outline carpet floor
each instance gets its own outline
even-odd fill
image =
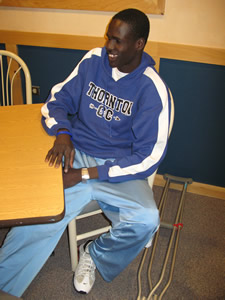
[[[162,299],[171,300],[225,300],[225,237],[224,233],[225,227],[225,201],[218,199],[186,193],[184,210],[182,222],[184,226],[180,232],[180,236],[173,277],[171,284],[165,293]],[[108,283],[103,280],[98,272],[96,272],[96,282],[91,292],[87,295],[82,295],[76,292],[73,287],[73,275],[70,264],[70,257],[68,243],[68,235],[66,230],[52,255],[48,260],[42,269],[22,296],[23,300],[70,300],[74,299],[87,300],[136,300],[138,294],[137,271],[144,251],[142,251],[130,265],[112,282]],[[162,266],[165,256],[166,251],[172,230],[161,228],[151,274],[153,287],[157,282],[161,273]],[[177,208],[177,204],[180,198],[180,192],[175,190],[170,190],[164,220],[173,223],[174,221],[174,213]],[[78,232],[89,230],[89,228],[101,226],[107,222],[101,215],[89,217],[88,222],[85,220],[78,221]],[[147,277],[147,263],[149,259],[151,248],[147,252],[147,259],[142,272],[141,295],[147,297],[149,293]],[[154,187],[154,191],[156,202],[158,203],[162,193],[162,187]],[[0,229],[0,242],[2,241],[8,229]],[[165,278],[162,282],[162,286],[164,286],[168,277],[168,273],[169,267],[166,267]],[[161,286],[155,292],[158,296],[162,290]],[[170,256],[168,265],[172,261]]]

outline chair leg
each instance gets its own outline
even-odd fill
[[[78,255],[77,244],[76,235],[77,237],[76,230],[76,222],[74,218],[68,225],[69,241],[70,253],[71,263],[72,271],[74,272],[76,268],[78,261]]]

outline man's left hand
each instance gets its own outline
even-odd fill
[[[82,179],[81,174],[81,169],[79,169],[69,168],[67,173],[63,172],[63,181],[64,189],[70,188],[70,187],[74,186],[80,182],[81,182]]]

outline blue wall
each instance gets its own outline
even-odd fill
[[[18,52],[19,56],[26,62],[31,73],[32,85],[40,86],[40,96],[33,95],[33,103],[41,103],[45,101],[53,85],[62,81],[69,75],[77,64],[87,51],[81,50],[57,49],[41,47],[25,46],[18,46]]]
[[[173,94],[175,105],[175,118],[173,130],[169,141],[169,145],[167,155],[160,167],[158,173],[162,174],[166,173],[170,173],[177,176],[192,177],[195,181],[225,187],[225,161],[224,157],[225,135],[225,67],[213,65],[180,61],[165,59],[161,59],[160,64],[160,74],[170,88]],[[81,50],[58,49],[26,46],[18,46],[19,54],[27,64],[30,70],[32,79],[32,84],[40,87],[40,96],[33,96],[33,103],[40,103],[45,101],[53,85],[64,80],[71,72],[86,52]]]
[[[161,174],[168,172],[178,176],[187,176],[192,177],[194,181],[221,186],[225,186],[225,83],[225,67],[221,66],[180,61],[164,59],[161,59],[160,66],[160,74],[165,80],[171,89],[174,98],[175,106],[175,116],[174,127],[171,136],[167,155],[159,170]]]

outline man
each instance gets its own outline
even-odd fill
[[[89,293],[94,284],[96,267],[105,280],[110,282],[133,260],[152,238],[159,225],[159,217],[152,191],[148,185],[146,178],[156,170],[165,155],[169,128],[170,100],[167,88],[155,70],[153,59],[143,51],[149,35],[149,20],[145,14],[135,9],[127,9],[116,14],[111,20],[107,29],[105,47],[94,49],[88,52],[65,81],[53,87],[46,103],[42,108],[42,123],[48,134],[56,136],[54,144],[47,154],[46,159],[50,166],[58,167],[63,163],[63,179],[65,191],[66,214],[63,220],[54,224],[38,225],[13,228],[8,235],[0,253],[0,278],[2,273],[7,274],[6,279],[0,281],[0,288],[15,295],[20,296],[41,268],[55,247],[70,220],[80,213],[86,204],[93,200],[97,200],[104,213],[112,222],[112,229],[95,240],[80,246],[80,260],[74,275],[74,286],[78,292]],[[12,264],[20,258],[12,272]]]

